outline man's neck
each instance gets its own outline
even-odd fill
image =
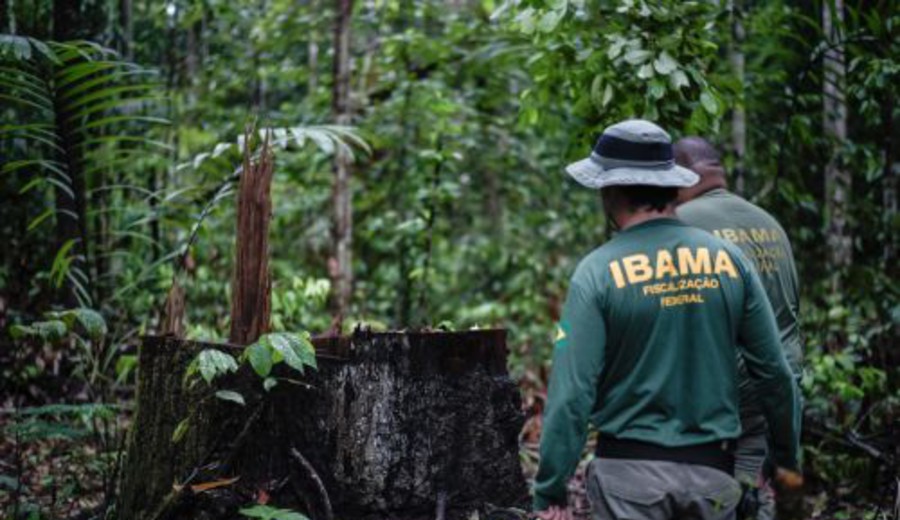
[[[641,210],[631,213],[623,213],[616,216],[616,220],[621,230],[625,230],[636,225],[653,220],[671,218],[677,218],[676,214],[673,207],[670,206],[663,211],[647,210]]]
[[[713,178],[706,178],[692,188],[683,189],[679,195],[679,203],[683,203],[689,201],[706,193],[718,189],[727,189],[727,183],[725,179],[720,177]]]

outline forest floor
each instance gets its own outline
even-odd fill
[[[103,449],[121,443],[121,434],[130,419],[128,410],[119,409],[114,417],[105,416],[106,431],[114,432],[106,439],[95,432],[102,429],[96,417],[86,417],[84,413],[57,418],[26,416],[13,420],[11,400],[7,399],[0,414],[0,464],[0,520],[85,520],[95,517],[117,480],[120,457],[117,449]],[[878,520],[890,518],[886,512],[881,517],[876,507],[866,503],[848,490],[820,489],[809,493],[806,500],[810,520]],[[523,430],[521,459],[526,477],[532,479],[537,467],[537,444],[540,434],[540,415],[531,414]],[[593,442],[589,442],[575,477],[570,484],[570,502],[574,507],[576,519],[588,520],[590,509],[584,489],[584,470],[593,451]],[[535,399],[534,389],[523,385],[526,406],[534,405],[540,398]]]

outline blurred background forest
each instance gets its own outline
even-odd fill
[[[235,219],[233,184],[240,170],[247,126],[271,130],[275,147],[274,210],[270,243],[273,273],[273,323],[275,330],[327,333],[340,315],[346,331],[359,322],[372,329],[503,327],[510,329],[511,369],[521,384],[530,413],[540,410],[554,322],[576,261],[610,236],[597,197],[566,179],[561,168],[584,153],[602,127],[629,116],[655,120],[674,136],[706,135],[724,151],[733,189],[776,215],[792,239],[800,271],[806,359],[805,457],[812,514],[824,518],[888,518],[897,489],[900,424],[900,295],[898,189],[900,167],[900,6],[894,1],[664,0],[0,0],[0,384],[0,507],[8,518],[102,518],[113,495],[133,394],[137,339],[158,330],[164,298],[175,279],[186,292],[187,337],[226,339]],[[530,465],[539,425],[532,419],[523,434],[523,460]]]

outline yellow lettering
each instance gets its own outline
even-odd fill
[[[653,275],[653,269],[651,268],[649,258],[645,255],[641,254],[637,254],[626,257],[622,260],[627,278],[629,283],[633,284],[647,281],[651,279]]]
[[[665,276],[674,277],[679,275],[678,271],[675,266],[671,253],[666,250],[660,250],[657,252],[656,267],[656,278],[659,279]]]
[[[714,270],[715,274],[727,273],[731,278],[738,278],[737,272],[730,257],[725,250],[719,250],[716,256]]]
[[[615,282],[616,288],[623,288],[625,285],[625,281],[620,267],[618,261],[615,260],[609,263],[609,268]]]
[[[660,303],[662,307],[668,307],[680,305],[700,303],[705,303],[705,300],[700,293],[691,293],[689,294],[683,294],[675,296],[664,296],[660,298]]]
[[[738,240],[745,243],[750,241],[750,237],[746,230],[744,229],[739,229],[737,233],[738,233]]]
[[[724,238],[729,241],[735,243],[738,241],[738,237],[734,230],[729,228],[727,228],[722,230],[722,234]]]
[[[761,243],[770,241],[769,235],[766,229],[760,228],[754,228],[750,230],[750,234],[754,242]]]
[[[681,275],[694,274],[711,274],[711,263],[709,250],[706,248],[698,248],[695,256],[689,248],[681,247],[677,251],[679,267]]]

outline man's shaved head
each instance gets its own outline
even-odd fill
[[[679,201],[684,202],[710,190],[727,187],[726,175],[719,152],[710,142],[703,138],[695,136],[679,139],[673,146],[676,164],[690,169],[699,175],[701,179],[699,183],[693,187],[681,189],[679,193]]]
[[[695,136],[691,136],[680,139],[676,142],[673,147],[676,162],[681,166],[689,168],[696,163],[704,162],[703,163],[720,165],[720,154],[712,144],[704,138]]]

